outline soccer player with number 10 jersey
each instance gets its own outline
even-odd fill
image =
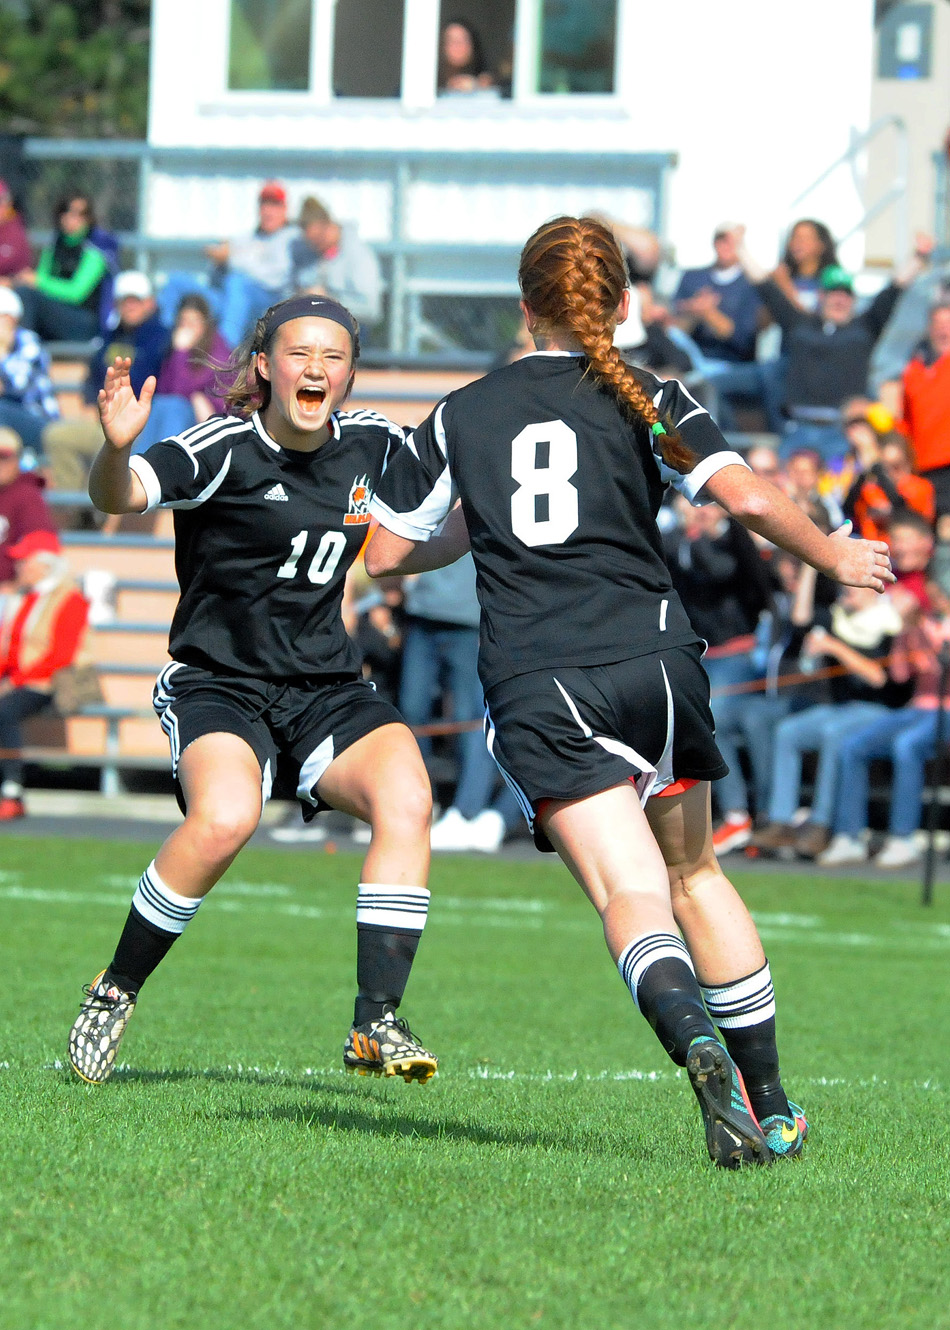
[[[364,819],[373,829],[357,898],[357,995],[353,1026],[343,1048],[347,1070],[425,1082],[438,1064],[397,1014],[427,913],[431,792],[418,747],[399,715],[365,680],[340,614],[345,575],[366,540],[371,496],[403,432],[371,411],[344,411],[359,352],[358,326],[344,306],[309,294],[282,302],[267,311],[233,359],[237,377],[227,397],[230,415],[218,416],[131,457],[131,445],[147,422],[155,381],[149,379],[136,399],[124,358],[109,368],[98,404],[105,440],[91,473],[90,492],[98,508],[113,513],[173,509],[180,599],[171,627],[168,663],[156,681],[152,702],[167,734],[183,818],[142,875],[111,963],[89,986],[69,1039],[69,1064],[86,1081],[100,1083],[112,1075],[121,1038],[144,984],[258,825],[280,754],[292,765],[305,818],[328,806]]]

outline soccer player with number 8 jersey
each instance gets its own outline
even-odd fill
[[[715,743],[701,646],[671,585],[655,520],[664,489],[670,483],[694,503],[711,497],[749,527],[844,583],[882,589],[893,579],[884,544],[823,535],[780,491],[756,478],[687,389],[626,365],[613,345],[613,330],[626,318],[629,299],[623,260],[611,233],[592,219],[561,217],[540,228],[524,246],[519,273],[526,321],[539,350],[448,396],[400,449],[370,505],[381,524],[366,551],[370,574],[409,573],[455,558],[471,541],[482,613],[479,668],[486,695],[486,733],[493,755],[531,824],[539,848],[556,849],[600,913],[608,948],[631,994],[674,1062],[685,1067],[702,1111],[709,1156],[723,1168],[799,1155],[808,1124],[782,1088],[776,1044],[774,996],[769,969],[752,919],[712,852],[708,783],[726,770]]]
[[[425,1082],[438,1064],[397,1014],[427,914],[431,791],[418,746],[399,715],[361,676],[359,656],[342,623],[344,576],[365,542],[372,493],[403,432],[372,411],[344,411],[359,352],[358,326],[345,308],[332,300],[308,295],[282,302],[267,311],[235,358],[236,377],[227,399],[232,415],[218,416],[131,457],[132,444],[148,418],[155,381],[149,378],[137,399],[129,381],[129,360],[116,359],[98,402],[105,441],[91,473],[90,492],[98,508],[113,513],[173,509],[180,599],[171,627],[168,663],[156,682],[152,701],[168,739],[184,822],[172,832],[140,879],[113,960],[89,987],[69,1039],[69,1064],[83,1080],[106,1081],[141,988],[258,825],[280,754],[292,764],[305,819],[329,806],[366,820],[373,830],[357,898],[357,995],[354,1022],[343,1051],[347,1070]]]

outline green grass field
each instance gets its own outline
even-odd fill
[[[950,886],[923,912],[915,885],[745,873],[738,881],[759,921],[776,982],[786,1085],[807,1109],[814,1131],[801,1160],[730,1175],[708,1163],[695,1098],[632,1006],[602,945],[597,918],[557,863],[442,859],[433,868],[433,907],[404,1010],[443,1066],[427,1087],[344,1076],[339,1055],[353,1007],[355,857],[246,851],[144,991],[122,1050],[123,1068],[101,1088],[72,1079],[61,1061],[82,985],[108,960],[146,853],[140,845],[4,839],[0,856],[0,945],[6,997],[0,1016],[0,1326],[8,1330],[308,1327],[650,1327],[824,1328],[950,1327],[950,1066],[947,1053]]]

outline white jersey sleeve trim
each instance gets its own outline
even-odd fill
[[[751,470],[744,458],[738,452],[724,451],[701,460],[693,470],[687,474],[672,473],[675,478],[671,482],[677,490],[685,496],[692,504],[697,504],[697,494],[715,473],[729,465],[739,465],[746,469]]]
[[[431,498],[423,505],[412,513],[400,514],[395,512],[378,497],[374,495],[370,503],[370,512],[382,526],[393,533],[406,539],[418,542],[428,541],[441,524],[447,514],[447,510],[439,517],[434,520],[428,520],[426,515]]]
[[[140,480],[146,492],[147,504],[145,512],[151,511],[158,506],[161,500],[161,485],[153,468],[143,455],[137,454],[129,458],[129,468]]]

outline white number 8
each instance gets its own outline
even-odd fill
[[[579,522],[578,491],[570,481],[578,469],[577,436],[567,424],[560,420],[527,425],[512,442],[511,474],[520,485],[511,498],[511,519],[513,533],[528,547],[561,543],[573,533]],[[538,466],[538,444],[546,444],[548,449],[547,466]],[[547,498],[547,516],[539,518],[537,498]]]

